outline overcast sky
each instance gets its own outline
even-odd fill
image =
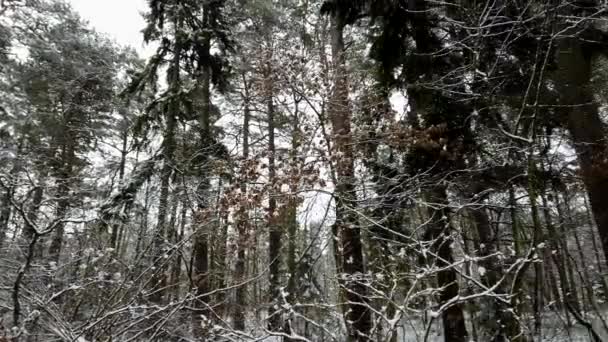
[[[151,51],[151,47],[144,47],[141,31],[144,27],[145,23],[141,15],[147,8],[147,4],[145,0],[69,0],[73,6],[81,15],[84,19],[89,21],[92,26],[99,31],[104,33],[113,38],[119,43],[125,45],[129,45],[135,48],[142,54],[147,57]]]

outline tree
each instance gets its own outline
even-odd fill
[[[34,124],[40,127],[36,132],[44,136],[39,140],[36,153],[55,179],[55,195],[58,199],[56,210],[56,217],[65,218],[68,214],[73,196],[74,187],[79,184],[79,174],[87,161],[81,156],[91,149],[97,138],[102,134],[109,114],[113,109],[107,105],[115,94],[117,66],[121,59],[121,53],[114,45],[86,27],[78,17],[66,6],[58,8],[59,23],[37,32],[33,32],[23,38],[29,47],[29,58],[17,67],[18,76],[17,83],[35,114]],[[55,262],[59,261],[64,238],[64,225],[60,224],[55,228],[49,249],[49,257]]]
[[[333,128],[334,140],[334,150],[336,161],[335,170],[336,178],[335,207],[334,239],[339,241],[338,249],[334,252],[340,256],[336,258],[341,285],[347,303],[343,309],[347,325],[349,340],[354,341],[366,341],[370,339],[371,321],[371,314],[368,307],[367,291],[362,278],[365,273],[365,267],[363,259],[363,250],[356,212],[356,197],[354,165],[354,154],[352,146],[351,127],[351,118],[347,74],[345,67],[346,63],[344,39],[344,28],[352,22],[353,13],[340,7],[335,7],[327,10],[331,20],[331,27],[330,31],[333,71],[333,91],[330,101],[328,113]],[[326,6],[338,6],[330,3]]]
[[[510,1],[340,0],[314,1],[150,0],[143,37],[158,48],[146,62],[93,30],[60,0],[12,1],[0,1],[0,217],[0,307],[13,318],[0,340],[138,341],[167,340],[398,341],[402,340],[507,341],[602,339],[606,332],[601,305],[607,298],[605,229],[602,216],[605,151],[603,108],[607,102],[606,34],[602,24],[608,7],[598,1]],[[48,241],[49,258],[42,258]]]
[[[222,90],[225,85],[225,53],[232,48],[230,39],[225,33],[225,22],[223,14],[224,1],[211,1],[201,4],[195,1],[151,1],[151,12],[147,17],[148,25],[144,33],[145,41],[159,40],[161,44],[156,55],[149,61],[148,68],[134,84],[134,90],[148,80],[154,85],[157,69],[165,63],[165,56],[172,56],[167,76],[168,89],[159,102],[164,108],[166,123],[164,146],[165,165],[162,178],[161,194],[159,203],[160,209],[155,250],[162,258],[162,247],[166,232],[165,225],[169,184],[173,166],[170,164],[175,152],[174,131],[177,119],[196,118],[201,137],[198,154],[196,158],[197,166],[201,173],[197,192],[198,212],[194,223],[198,226],[194,244],[193,282],[196,289],[194,304],[198,308],[193,314],[193,327],[197,335],[205,334],[200,329],[200,315],[210,319],[210,313],[205,307],[209,305],[209,258],[207,234],[202,228],[209,216],[209,172],[207,163],[211,154],[221,151],[214,139],[211,127],[211,99],[210,86],[212,82]],[[196,91],[184,92],[186,83],[181,80],[182,71],[187,72]],[[165,276],[162,268],[157,282],[160,289],[163,288]],[[211,43],[220,45],[220,55],[211,54]],[[193,94],[201,95],[200,107],[193,106]],[[172,26],[172,32],[168,35],[164,29],[166,25]],[[162,291],[154,300],[159,302]]]

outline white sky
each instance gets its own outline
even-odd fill
[[[140,13],[147,11],[147,2],[144,0],[69,0],[75,10],[79,12],[82,18],[90,22],[91,26],[100,32],[104,33],[118,42],[119,44],[132,46],[144,57],[149,57],[153,51],[152,47],[143,45],[143,37],[141,31],[146,25]]]

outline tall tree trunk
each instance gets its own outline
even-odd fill
[[[12,184],[6,184],[6,187],[0,199],[0,248],[4,243],[4,241],[8,232],[9,223],[11,214],[12,202],[11,204],[14,189]],[[12,183],[12,179],[7,180]]]
[[[433,251],[438,257],[436,261],[438,266],[441,270],[438,273],[437,279],[439,288],[443,289],[439,295],[439,304],[443,305],[459,295],[459,288],[456,269],[455,271],[454,266],[450,267],[454,261],[451,248],[452,239],[451,236],[451,228],[449,217],[447,194],[445,187],[438,185],[428,191],[428,201],[433,204],[429,208],[431,218],[426,233],[426,240],[433,241],[431,247]],[[464,314],[461,304],[457,304],[450,305],[442,314],[442,318],[445,342],[465,342],[467,334]]]
[[[372,326],[371,313],[369,307],[368,289],[364,283],[357,279],[365,274],[365,269],[360,229],[356,212],[356,181],[354,169],[354,156],[351,132],[351,114],[348,96],[349,89],[345,64],[346,60],[343,33],[345,25],[343,21],[337,14],[331,17],[331,37],[332,59],[334,75],[334,87],[329,108],[329,117],[333,128],[335,152],[337,156],[335,170],[337,177],[334,196],[335,208],[334,239],[339,240],[338,253],[341,257],[335,262],[341,262],[341,268],[344,275],[339,275],[343,295],[346,300],[346,304],[343,308],[348,334],[348,341],[368,341],[372,340],[370,333]]]
[[[182,268],[183,256],[183,252],[181,248],[177,252],[177,256],[171,272],[171,283],[174,288],[173,291],[174,297],[177,301],[180,295],[180,282]],[[182,200],[182,204],[180,212],[180,216],[179,231],[177,234],[175,242],[180,245],[184,238],[184,235],[187,218],[187,211],[188,207],[184,197]]]
[[[559,291],[557,279],[553,268],[554,264],[552,263],[551,250],[546,250],[544,254],[544,258],[543,262],[545,267],[546,283],[549,289],[547,292],[553,296],[554,308],[559,311],[560,310],[565,310],[567,311],[564,305]]]
[[[218,183],[218,188],[215,207],[215,217],[217,224],[214,226],[216,231],[215,254],[214,252],[215,259],[214,263],[218,271],[216,275],[216,281],[213,289],[217,289],[214,299],[217,304],[217,308],[218,316],[223,317],[232,313],[227,310],[230,307],[227,298],[229,298],[226,288],[230,273],[228,272],[229,256],[227,247],[228,241],[228,230],[229,226],[228,213],[220,207],[220,203],[222,196],[223,184],[221,178]]]
[[[167,232],[167,218],[169,202],[170,182],[173,169],[173,157],[175,145],[174,135],[175,125],[175,115],[171,110],[167,115],[167,125],[164,137],[164,164],[161,173],[161,182],[157,222],[153,237],[153,244],[154,262],[155,268],[151,283],[152,291],[150,295],[150,300],[155,303],[161,303],[166,283],[164,253],[165,243]]]
[[[391,106],[389,97],[390,91],[389,86],[380,84],[367,94],[363,104],[363,126],[372,128],[365,131],[363,163],[372,171],[376,194],[380,200],[373,212],[374,219],[382,225],[372,225],[368,231],[369,240],[367,248],[369,261],[367,266],[373,274],[382,275],[374,279],[373,285],[378,290],[386,292],[386,296],[380,296],[373,302],[378,317],[387,317],[391,319],[398,314],[391,288],[394,284],[393,273],[398,272],[408,272],[406,263],[402,263],[398,266],[394,263],[391,248],[393,242],[402,243],[403,239],[398,238],[398,234],[403,232],[402,226],[408,226],[410,222],[404,222],[402,191],[401,187],[395,186],[395,182],[400,182],[401,175],[399,171],[390,165],[393,161],[393,151],[390,152],[388,163],[383,162],[383,153],[378,153],[378,133],[374,127],[378,126],[383,117],[391,113]],[[386,334],[381,323],[376,329],[376,334],[380,340],[384,335],[387,341],[396,342],[398,335],[396,325],[392,322],[388,322]],[[402,286],[409,287],[404,282]]]
[[[439,305],[445,304],[459,295],[457,272],[453,267],[449,267],[454,261],[451,248],[451,231],[448,208],[447,189],[443,184],[431,185],[427,192],[428,201],[434,204],[430,209],[431,220],[425,234],[427,239],[433,240],[432,248],[438,257],[437,264],[442,269],[437,276],[438,286],[443,289],[439,295]],[[410,0],[407,7],[412,13],[413,38],[416,45],[416,52],[415,57],[412,61],[412,72],[406,76],[411,84],[416,84],[421,81],[431,82],[431,76],[435,68],[445,68],[437,56],[443,48],[432,29],[427,16],[429,11],[426,0]],[[454,104],[450,98],[442,98],[444,93],[424,86],[417,86],[407,92],[412,101],[408,101],[416,111],[416,116],[427,123],[426,128],[443,123],[447,120],[434,112],[442,112],[436,104],[443,101]],[[446,342],[464,342],[467,338],[467,334],[464,314],[462,304],[453,304],[442,313],[443,328]],[[439,161],[437,166],[434,159],[432,163],[426,162],[424,166],[436,176],[441,172],[452,168],[444,161]],[[415,123],[414,113],[409,120]],[[448,129],[459,129],[454,126]],[[458,123],[455,125],[464,125],[464,123]],[[431,155],[431,160],[437,157]]]
[[[111,247],[114,248],[117,254],[120,250],[120,238],[123,232],[122,231],[124,228],[124,224],[118,220],[114,218],[112,221],[111,231],[110,242]],[[126,163],[126,158],[128,153],[127,149],[128,137],[128,130],[125,130],[122,135],[122,141],[121,156],[119,166],[119,188],[123,185]],[[128,206],[130,209],[130,204],[124,204],[126,209]],[[128,203],[132,203],[131,201]]]
[[[521,238],[522,240],[522,235],[520,231],[520,227],[519,220],[517,214],[517,201],[515,195],[515,189],[511,184],[509,187],[509,207],[511,223],[513,242],[514,240],[514,247],[515,257],[521,256],[522,249],[521,247],[522,243]]]
[[[6,237],[9,232],[9,225],[12,212],[12,206],[13,196],[16,190],[16,186],[15,182],[19,172],[22,170],[22,163],[20,158],[22,149],[23,142],[20,142],[17,151],[17,157],[13,161],[13,165],[10,170],[8,180],[7,178],[8,184],[4,184],[4,191],[0,198],[0,247],[2,247],[5,242]],[[17,236],[18,232],[15,230],[13,237]]]
[[[533,228],[533,238],[531,248],[535,250],[536,256],[542,260],[543,252],[541,245],[544,241],[544,234],[539,215],[537,202],[538,198],[539,186],[538,172],[535,160],[531,154],[528,158],[528,192],[532,217]],[[534,316],[534,334],[540,342],[542,339],[542,316],[544,305],[544,285],[545,283],[543,266],[538,262],[534,264],[535,277],[534,280],[533,312]]]
[[[293,305],[301,293],[302,285],[309,285],[298,283],[301,281],[308,281],[302,278],[304,275],[298,268],[296,257],[297,251],[298,224],[297,217],[297,193],[298,183],[294,180],[299,170],[299,165],[298,151],[300,143],[299,112],[299,101],[294,98],[295,105],[291,137],[292,137],[290,155],[291,167],[289,171],[291,177],[290,190],[285,211],[285,218],[284,223],[287,229],[288,237],[288,241],[287,264],[289,277],[287,287],[289,305]],[[286,319],[284,331],[291,335],[292,327],[292,320]],[[293,339],[286,339],[286,342],[291,342]],[[309,267],[306,264],[303,268]]]
[[[571,216],[567,219],[564,215],[559,199],[559,194],[554,191],[555,204],[558,214],[559,225],[557,228],[552,224],[549,212],[548,202],[545,195],[543,198],[543,204],[548,228],[552,238],[558,240],[555,249],[555,256],[562,266],[557,271],[566,271],[563,277],[568,276],[568,280],[560,280],[563,284],[567,284],[568,290],[566,297],[572,307],[580,311],[581,307],[578,298],[578,292],[574,274],[574,270],[577,266],[572,263],[573,259],[569,251],[567,241],[568,236],[567,233],[569,229]],[[577,245],[580,246],[580,242],[576,231],[573,231]],[[567,211],[569,209],[566,196],[563,196]],[[586,289],[590,295],[592,291],[589,286]],[[585,265],[584,257],[581,262]],[[587,272],[586,268],[583,272]]]
[[[175,134],[177,117],[180,111],[180,104],[178,98],[175,97],[171,99],[165,114],[166,125],[163,140],[163,165],[160,176],[161,182],[157,222],[153,237],[154,273],[151,280],[152,293],[150,295],[150,300],[155,303],[161,303],[167,282],[165,271],[166,269],[164,254],[165,243],[168,231],[167,224],[167,219],[169,207],[169,203],[170,184],[173,172],[174,164],[174,156],[176,147]],[[178,33],[180,25],[179,19],[176,19],[175,28],[176,32],[175,34],[176,40],[173,53],[173,58],[168,73],[168,83],[173,95],[176,97],[180,90],[180,68],[181,44]]]
[[[471,215],[476,228],[480,244],[480,256],[486,258],[479,264],[487,270],[481,277],[484,284],[488,287],[492,287],[501,279],[503,272],[500,261],[497,257],[488,258],[488,256],[493,254],[500,250],[497,237],[493,236],[489,218],[483,203],[471,210]],[[491,298],[482,298],[491,302],[484,316],[486,325],[490,330],[494,341],[523,341],[519,324],[517,320],[518,309],[507,305],[502,302]],[[495,290],[499,294],[509,294],[510,289],[507,288],[509,284],[505,281]],[[483,189],[477,189],[477,194]]]
[[[591,239],[595,258],[600,277],[604,291],[604,294],[608,294],[608,284],[604,275],[601,257],[601,252],[598,246],[597,241],[595,230],[596,230],[592,213],[587,196],[584,196],[585,210],[587,221],[591,235]]]
[[[59,220],[64,220],[69,210],[70,202],[69,196],[73,165],[75,160],[75,142],[68,140],[65,144],[62,150],[62,164],[57,181],[58,185],[57,194],[57,201],[56,218]],[[63,239],[64,235],[65,223],[62,222],[56,225],[49,248],[49,259],[53,262],[58,263],[63,245]],[[66,129],[66,133],[70,130]]]
[[[22,234],[23,238],[28,241],[31,241],[36,234],[35,227],[32,225],[36,223],[38,218],[38,214],[43,198],[44,187],[43,186],[43,181],[41,180],[39,184],[35,186],[33,190],[32,203],[27,213],[27,219],[24,226]],[[35,253],[36,258],[41,255]]]
[[[281,256],[283,235],[282,228],[278,223],[277,216],[276,170],[275,161],[276,156],[275,133],[274,83],[272,79],[273,75],[272,66],[272,62],[273,48],[271,39],[268,39],[265,73],[265,100],[267,109],[268,131],[268,161],[269,183],[269,200],[268,213],[269,235],[269,263],[270,261],[269,274],[271,307],[269,311],[269,329],[272,331],[281,331],[284,327],[280,308],[283,301],[281,290],[281,268],[282,260]]]
[[[144,194],[144,198],[143,209],[140,215],[139,229],[137,233],[137,236],[134,253],[135,259],[138,260],[142,257],[142,252],[146,231],[148,228],[148,214],[150,206],[150,184],[148,181]]]
[[[238,219],[237,229],[238,233],[237,250],[237,259],[235,265],[235,277],[237,284],[242,284],[237,287],[236,292],[236,304],[233,311],[234,323],[234,328],[243,331],[245,327],[246,286],[243,284],[245,280],[246,252],[248,240],[247,237],[249,214],[247,187],[247,183],[249,180],[248,174],[250,166],[248,162],[249,154],[249,136],[250,114],[248,83],[244,74],[242,76],[245,90],[244,97],[243,138],[242,145],[244,166],[245,170],[242,173],[245,179],[241,179],[241,185],[240,189],[242,198],[240,210],[242,210]]]
[[[556,267],[561,288],[564,295],[564,301],[568,301],[567,305],[570,305],[578,309],[577,293],[572,282],[573,279],[569,278],[567,271],[569,268],[567,248],[565,238],[560,230],[556,228],[552,221],[551,215],[549,209],[549,204],[547,200],[546,195],[542,194],[541,198],[543,206],[543,214],[549,235],[548,239],[551,249],[551,258],[543,261],[548,262],[553,261]],[[563,225],[561,218],[559,223]],[[561,208],[557,211],[561,213]],[[560,206],[558,202],[556,206]]]
[[[513,260],[516,260],[520,258],[529,258],[522,253],[524,244],[527,239],[523,230],[522,225],[518,216],[518,204],[515,195],[515,187],[512,185],[509,186],[509,204],[514,250]],[[524,300],[523,295],[529,292],[524,281],[525,273],[529,267],[530,262],[526,261],[521,270],[515,273],[511,288],[511,305],[518,312],[522,312],[527,311],[530,306],[526,300]],[[522,336],[523,339],[526,336]],[[522,324],[521,320],[519,323]]]
[[[570,133],[578,159],[582,178],[588,193],[591,207],[598,229],[605,257],[608,261],[608,162],[606,137],[604,124],[600,118],[597,104],[594,98],[590,83],[593,56],[590,51],[585,51],[582,40],[577,36],[579,28],[573,28],[565,31],[558,41],[557,48],[557,60],[556,83],[560,96],[561,111],[566,116]]]
[[[210,298],[211,280],[209,260],[209,229],[213,224],[214,219],[209,204],[211,200],[209,191],[211,186],[208,176],[209,172],[207,163],[208,159],[206,155],[212,147],[213,140],[211,136],[210,123],[210,108],[211,104],[210,85],[210,67],[205,65],[201,67],[201,71],[199,80],[201,89],[201,102],[202,106],[199,117],[199,121],[201,137],[201,147],[203,154],[201,159],[199,184],[197,190],[197,212],[194,223],[193,269],[192,267],[196,298],[194,302],[195,309],[192,314],[194,335],[198,338],[204,338],[208,330],[201,325],[205,320],[214,321],[213,313],[210,309]],[[204,14],[204,26],[208,28],[209,20],[209,14],[206,4],[203,8]],[[209,55],[210,43],[208,40],[204,45],[204,54]]]

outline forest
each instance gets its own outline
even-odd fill
[[[94,28],[65,0],[0,0],[0,342],[262,341],[267,342],[474,342],[608,341],[608,3],[604,0],[146,0],[141,38],[154,51],[147,57]]]

